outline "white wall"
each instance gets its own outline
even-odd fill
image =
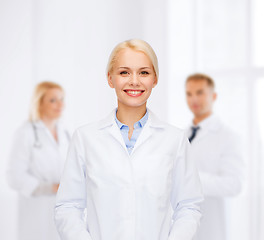
[[[0,4],[0,92],[0,152],[0,210],[1,214],[0,219],[0,238],[11,240],[16,239],[16,194],[9,189],[5,181],[5,169],[9,147],[14,129],[18,127],[27,116],[28,110],[29,97],[31,93],[33,84],[32,77],[32,58],[31,53],[32,49],[31,10],[31,0],[22,1],[16,0],[11,1],[7,0],[2,0]]]

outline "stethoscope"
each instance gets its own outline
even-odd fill
[[[34,135],[34,143],[33,147],[38,149],[42,148],[42,145],[39,139],[38,132],[37,133],[37,128],[34,122],[32,122],[32,124]],[[70,141],[70,137],[68,132],[65,130],[65,133],[67,137],[68,141]]]
[[[35,124],[35,123],[32,122],[32,124],[34,135],[34,140],[35,138],[33,147],[35,148],[39,148],[39,150],[42,146],[41,141],[40,143],[39,139],[37,131],[37,128]]]

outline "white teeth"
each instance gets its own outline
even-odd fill
[[[143,91],[127,91],[127,93],[135,95],[139,94]]]

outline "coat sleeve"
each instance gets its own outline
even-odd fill
[[[225,141],[225,144],[221,155],[219,159],[221,162],[219,169],[217,173],[212,173],[200,171],[199,173],[204,193],[206,197],[229,197],[238,195],[242,191],[244,182],[245,172],[245,164],[242,155],[243,148],[238,136],[232,133]]]
[[[86,207],[86,173],[84,159],[82,155],[82,144],[77,130],[75,133],[71,142],[65,166],[63,175],[61,180],[59,189],[57,194],[55,210],[55,221],[57,229],[62,240],[90,240],[92,239],[88,231],[85,223],[84,214]]]
[[[30,130],[28,126],[24,126],[16,131],[11,148],[9,159],[8,166],[6,174],[8,185],[13,189],[26,196],[31,196],[40,184],[39,180],[33,175],[29,171],[29,167],[31,159],[31,149],[32,145],[30,139]]]
[[[196,232],[199,225],[201,215],[200,210],[200,204],[203,200],[203,194],[202,196],[201,186],[198,173],[196,168],[194,164],[188,156],[189,142],[186,136],[184,136],[181,141],[178,150],[174,164],[173,173],[173,186],[171,198],[171,204],[174,211],[173,217],[173,221],[168,240],[190,240],[194,237]]]

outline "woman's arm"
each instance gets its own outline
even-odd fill
[[[199,178],[198,173],[194,165],[194,164],[188,156],[189,141],[184,135],[180,144],[178,150],[174,164],[173,175],[173,186],[171,199],[171,203],[174,210],[173,219],[173,224],[172,224],[169,236],[169,240],[189,240],[193,239],[199,225],[200,218],[201,216],[199,204],[203,201],[203,197]]]
[[[86,207],[86,183],[85,179],[86,177],[84,160],[81,153],[83,149],[82,148],[82,144],[77,130],[73,137],[69,150],[66,163],[57,196],[55,210],[55,221],[58,231],[62,240],[91,240],[91,237],[87,229],[84,219],[84,211]]]

